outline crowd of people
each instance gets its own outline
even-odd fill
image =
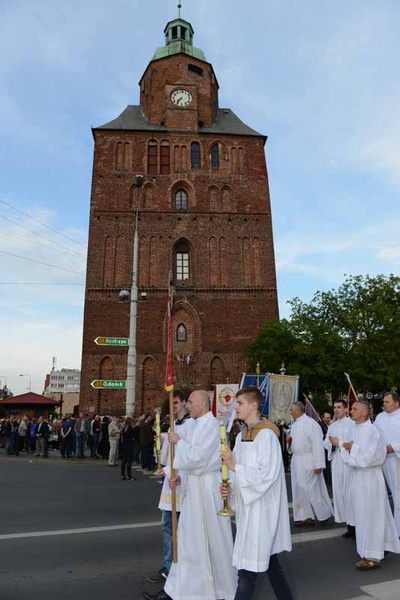
[[[161,568],[146,579],[152,583],[164,583],[164,587],[155,593],[144,591],[146,600],[197,600],[201,599],[249,600],[253,598],[258,573],[266,572],[278,600],[293,600],[293,595],[278,557],[281,552],[291,550],[290,522],[284,463],[285,451],[289,453],[294,527],[305,527],[333,520],[348,525],[343,537],[354,541],[359,558],[354,567],[363,571],[379,568],[387,552],[400,553],[400,395],[393,391],[384,394],[383,411],[372,420],[369,403],[359,398],[349,411],[345,400],[334,401],[334,419],[327,411],[319,422],[307,415],[303,402],[294,402],[291,407],[292,424],[286,432],[285,449],[282,444],[282,430],[259,414],[265,398],[257,387],[249,386],[238,391],[236,402],[235,438],[221,446],[219,421],[211,413],[208,394],[201,390],[192,393],[187,402],[180,390],[174,389],[174,431],[170,431],[168,417],[161,425],[162,446],[156,475],[163,478],[159,507],[162,512],[163,538],[163,558]],[[95,415],[91,418],[81,415],[55,420],[10,417],[2,420],[0,430],[2,444],[9,455],[24,452],[47,457],[49,444],[65,458],[105,458],[110,466],[117,466],[117,458],[121,460],[121,478],[131,480],[133,462],[153,472],[156,468],[154,419],[149,415],[136,419]],[[219,514],[223,501],[230,502],[236,513],[236,536],[233,540],[230,519]],[[331,465],[332,503],[324,475],[327,465]],[[178,561],[173,560],[175,513],[178,526],[177,545]],[[229,471],[229,478],[221,484],[221,465]],[[175,495],[176,513],[170,496]]]
[[[53,418],[39,417],[30,418],[26,415],[21,417],[12,415],[0,421],[0,445],[8,456],[26,453],[45,458],[49,457],[49,449],[59,452],[63,459],[75,458],[80,459],[87,458],[108,460],[109,466],[121,466],[121,479],[132,480],[132,464],[140,465],[144,470],[155,471],[156,461],[154,453],[154,441],[155,437],[154,418],[149,415],[143,415],[138,418],[94,415],[90,418],[82,413],[77,416],[66,415],[62,418]]]

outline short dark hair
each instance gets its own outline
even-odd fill
[[[174,398],[177,397],[183,402],[187,401],[186,400],[186,396],[183,391],[183,390],[177,388],[173,390],[173,396]]]
[[[265,398],[264,394],[260,391],[258,387],[250,385],[242,388],[238,390],[236,394],[236,398],[242,395],[246,395],[249,402],[257,402],[258,406],[258,410],[260,411],[262,407],[265,402]]]
[[[400,395],[398,392],[394,391],[387,391],[386,393],[385,391],[384,397],[391,395],[394,401],[395,402],[399,404],[400,404]]]
[[[341,405],[345,408],[347,408],[347,403],[346,401],[342,399],[337,399],[339,400],[335,400],[333,404],[335,405],[336,404],[343,404]]]

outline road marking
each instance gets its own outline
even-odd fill
[[[47,537],[65,535],[71,535],[91,533],[96,533],[144,528],[151,527],[157,527],[161,525],[160,521],[151,522],[128,524],[73,529],[57,530],[31,532],[4,534],[0,535],[0,541],[4,540]],[[330,529],[332,530],[301,533],[292,535],[292,540],[293,544],[317,541],[337,537],[343,533],[346,529]]]
[[[53,536],[92,533],[133,529],[161,526],[161,521],[157,521],[155,522],[139,523],[107,526],[86,528],[75,529],[57,530],[21,533],[8,534],[0,535],[0,540],[5,540],[27,538],[33,538]]]
[[[341,536],[348,529],[342,528],[337,528],[328,530],[304,533],[300,533],[292,535],[292,544],[300,543],[317,541],[322,540],[329,539]]]

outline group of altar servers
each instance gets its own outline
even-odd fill
[[[209,410],[209,399],[205,390],[191,393],[187,406],[191,418],[190,435],[185,436],[176,432],[168,434],[168,441],[175,449],[174,467],[178,474],[166,484],[178,490],[180,485],[185,491],[178,528],[178,561],[172,564],[163,589],[155,593],[142,593],[147,600],[251,600],[254,596],[257,574],[266,572],[276,597],[280,600],[293,600],[293,595],[278,558],[280,552],[292,550],[286,484],[278,429],[267,420],[260,420],[260,411],[265,399],[256,387],[250,386],[237,392],[236,413],[245,426],[237,438],[232,452],[226,444],[220,452],[219,423]],[[303,403],[295,402],[291,409],[293,423],[287,441],[289,451],[292,455],[291,470],[294,525],[304,527],[326,521],[334,514],[335,522],[347,524],[348,530],[343,537],[355,538],[360,560],[354,564],[360,570],[374,569],[380,566],[386,551],[400,553],[400,398],[397,393],[387,393],[384,399],[384,410],[372,425],[369,404],[363,401],[354,402],[348,418],[346,403],[341,401],[334,403],[335,421],[330,425],[324,441],[322,430],[318,423],[306,415]],[[217,515],[225,498],[236,512],[236,536],[233,542],[231,523],[228,517]],[[333,507],[324,481],[325,451],[332,464]],[[221,485],[221,455],[229,471],[229,484]],[[389,502],[387,488],[391,491],[394,507],[394,517]]]

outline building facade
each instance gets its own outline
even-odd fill
[[[64,368],[59,370],[53,370],[48,374],[46,375],[45,384],[45,390],[44,394],[47,396],[51,396],[56,393],[70,393],[79,394],[80,389],[81,371],[78,369],[68,369]]]
[[[94,149],[84,326],[80,408],[86,412],[115,413],[125,410],[124,390],[98,390],[91,387],[93,379],[126,379],[127,348],[98,346],[93,341],[99,336],[129,336],[129,304],[119,303],[119,291],[131,287],[135,213],[138,209],[139,244],[138,267],[139,298],[144,300],[138,303],[136,412],[140,413],[159,405],[165,395],[163,390],[167,342],[166,315],[169,283],[172,278],[175,292],[173,314],[175,384],[193,389],[206,388],[218,383],[237,382],[246,366],[242,358],[243,347],[253,340],[265,320],[278,318],[277,290],[268,179],[264,148],[266,137],[247,126],[229,109],[219,107],[217,77],[202,51],[193,45],[193,27],[180,17],[165,27],[165,45],[157,49],[140,82],[140,105],[127,107],[115,120],[93,129]],[[139,188],[135,176],[143,174],[143,185]]]

